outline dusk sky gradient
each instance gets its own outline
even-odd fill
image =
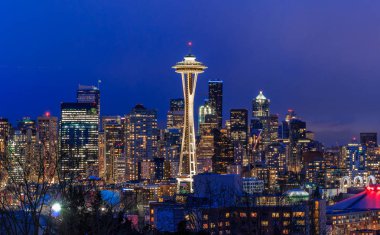
[[[239,1],[201,0],[184,1],[174,0],[90,0],[68,1],[51,0],[39,1],[15,1],[0,2],[0,116],[9,118],[13,123],[24,116],[36,117],[48,110],[55,116],[59,116],[61,102],[75,101],[75,94],[78,84],[96,84],[98,79],[102,80],[101,89],[101,110],[103,115],[127,114],[136,103],[143,103],[146,107],[157,109],[161,126],[165,123],[170,98],[182,97],[181,79],[171,67],[188,52],[186,42],[193,41],[193,52],[209,69],[198,80],[196,99],[196,110],[207,95],[207,80],[220,79],[224,81],[224,113],[226,118],[230,108],[247,108],[251,113],[251,101],[261,89],[271,101],[271,112],[280,114],[282,120],[288,108],[294,108],[299,117],[307,122],[308,129],[316,132],[317,139],[328,145],[337,143],[344,144],[360,132],[380,131],[380,13],[380,1],[355,0],[335,1],[264,1],[243,0]]]

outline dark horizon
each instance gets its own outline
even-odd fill
[[[218,4],[218,1],[207,1],[180,2],[171,0],[162,2],[134,1],[84,1],[67,4],[49,1],[16,3],[12,2],[1,3],[0,12],[2,16],[0,47],[0,99],[4,101],[0,107],[0,115],[10,119],[13,124],[24,116],[37,117],[47,111],[59,117],[59,103],[75,101],[75,94],[78,84],[95,85],[101,80],[101,105],[102,115],[121,115],[129,113],[137,102],[158,110],[159,123],[163,126],[170,99],[183,97],[180,79],[171,67],[188,53],[186,42],[193,41],[193,54],[209,68],[199,78],[196,95],[196,110],[207,96],[207,80],[224,80],[224,119],[231,108],[246,108],[251,113],[251,101],[262,89],[265,96],[271,100],[271,112],[280,114],[280,120],[284,119],[287,109],[292,108],[302,120],[306,121],[308,129],[315,132],[316,139],[327,145],[345,144],[354,136],[358,137],[360,132],[380,132],[380,106],[377,88],[380,84],[380,70],[377,65],[380,60],[380,31],[378,27],[380,3],[368,1],[308,2],[287,3],[277,1],[259,2],[243,1],[238,5],[234,3]]]

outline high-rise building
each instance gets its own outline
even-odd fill
[[[77,102],[80,103],[95,103],[97,107],[98,112],[100,113],[100,92],[99,88],[95,86],[91,86],[79,85],[77,92]]]
[[[230,112],[230,133],[232,142],[234,146],[234,153],[235,163],[240,164],[240,165],[244,163],[244,165],[248,164],[247,154],[248,134],[248,110],[244,109],[231,109]]]
[[[176,128],[182,130],[184,121],[184,100],[183,98],[180,98],[176,99],[171,99],[170,102],[170,106],[169,110],[167,114],[167,128]]]
[[[194,102],[196,83],[198,78],[198,74],[203,73],[206,68],[202,63],[197,61],[194,55],[189,54],[185,56],[183,61],[179,62],[173,67],[177,73],[181,73],[184,96],[185,106],[184,126],[183,130],[181,152],[180,156],[179,175],[177,179],[178,181],[178,192],[193,192],[193,175],[197,174],[196,144],[195,139],[194,114]]]
[[[216,173],[221,174],[225,174],[229,171],[227,171],[228,167],[234,164],[234,148],[233,144],[227,134],[227,130],[225,129],[217,130],[219,129],[215,129],[213,130],[214,142],[214,150],[215,152],[212,160],[213,162],[213,172]]]
[[[360,133],[360,143],[368,148],[378,147],[377,146],[377,133]]]
[[[129,114],[125,116],[125,137],[126,163],[126,180],[140,180],[153,174],[147,172],[153,165],[153,171],[155,166],[148,162],[152,162],[154,157],[157,157],[159,131],[157,121],[157,115],[155,110],[150,110],[138,103]]]
[[[284,144],[280,143],[273,143],[269,145],[268,145],[266,150],[265,159],[265,166],[268,170],[268,178],[264,180],[266,184],[267,188],[272,189],[276,188],[278,185],[278,180],[280,175],[285,173],[287,168],[286,165],[286,147]]]
[[[197,149],[197,159],[198,173],[208,172],[212,172],[212,158],[215,152],[214,145],[214,141],[213,130],[218,128],[218,122],[217,118],[215,114],[206,114],[199,127],[199,141]]]
[[[270,100],[268,99],[264,96],[262,91],[260,91],[258,96],[252,101],[252,116],[256,118],[267,117],[269,117],[270,112],[269,108],[270,104]]]
[[[10,124],[8,120],[9,119],[4,118],[0,118],[0,157],[5,157],[7,146],[7,142],[9,138],[10,132]]]
[[[6,161],[7,153],[8,143],[10,136],[10,132],[11,126],[7,118],[0,118],[0,189],[6,182],[6,169],[4,169]]]
[[[208,82],[209,102],[209,104],[214,111],[217,117],[218,121],[218,128],[220,129],[222,128],[223,116],[223,81],[217,80],[212,80]]]
[[[57,172],[58,154],[58,118],[51,116],[49,112],[46,112],[44,115],[37,118],[37,129],[38,137],[40,152],[42,154],[42,158],[44,162],[45,177],[47,181],[53,182],[57,179],[56,170]]]
[[[118,183],[123,182],[125,178],[125,172],[126,164],[124,156],[124,140],[123,138],[124,132],[120,116],[104,116],[102,119],[102,125],[104,134],[104,138],[105,148],[104,147],[105,155],[105,178],[107,182]]]
[[[17,142],[23,143],[19,146],[25,144],[25,147],[19,148],[24,150],[21,151],[21,157],[25,157],[26,168],[28,166],[28,179],[35,182],[37,179],[40,168],[39,167],[41,154],[39,146],[38,146],[36,122],[29,117],[23,117],[23,119],[18,121],[17,127],[20,132],[20,136],[16,136]]]
[[[200,128],[201,125],[205,123],[206,115],[209,115],[214,114],[213,108],[210,106],[208,100],[206,100],[204,104],[199,107],[198,122],[198,135],[202,134],[201,133]]]
[[[60,134],[60,152],[61,158],[60,162],[61,174],[61,179],[82,179],[87,178],[90,176],[98,176],[98,160],[99,122],[98,105],[95,103],[61,103],[61,119],[59,132]]]
[[[302,165],[302,157],[303,151],[306,145],[310,144],[310,140],[306,139],[306,122],[302,121],[298,119],[291,119],[289,122],[289,141],[288,166],[290,171],[298,173],[300,172],[303,166]]]
[[[345,167],[352,173],[366,169],[366,147],[358,143],[354,140],[346,146],[345,147],[345,161],[346,165]]]
[[[27,144],[26,135],[21,132],[20,130],[16,130],[9,140],[8,142],[7,157],[6,161],[4,164],[7,170],[8,175],[7,176],[9,184],[16,184],[24,182],[24,180],[29,180],[29,174],[26,174],[27,164]]]
[[[303,172],[305,175],[305,181],[316,185],[323,188],[326,183],[326,162],[324,158],[323,159],[323,154],[324,153],[312,151],[314,152],[307,152],[303,154]]]
[[[260,139],[259,144],[257,148],[259,152],[264,150],[267,145],[271,143],[271,140],[273,129],[271,133],[271,122],[273,121],[270,115],[270,100],[264,96],[262,91],[260,91],[258,96],[252,101],[252,110],[251,131],[251,135],[254,135]]]

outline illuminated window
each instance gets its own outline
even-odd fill
[[[204,220],[208,220],[208,215],[206,214],[204,214],[203,217]]]
[[[262,221],[261,224],[263,226],[268,226],[269,222],[267,221]]]
[[[208,229],[208,224],[203,224],[203,229]]]
[[[154,209],[151,209],[150,212],[152,214],[154,214]]]
[[[226,213],[225,216],[227,218],[231,217],[230,216],[230,213]]]
[[[272,213],[272,218],[279,218],[280,217],[279,213]]]
[[[305,221],[303,220],[297,220],[296,223],[298,225],[305,225]]]
[[[305,213],[303,212],[293,212],[293,217],[304,217],[305,215]]]
[[[290,217],[290,213],[287,212],[283,214],[283,217],[289,218]]]
[[[211,223],[210,226],[211,228],[215,228],[215,224],[213,223]]]
[[[230,226],[230,222],[226,221],[228,222],[225,222],[225,226]]]
[[[255,218],[256,216],[257,218],[257,213],[255,212],[251,212],[251,217]]]
[[[283,230],[283,234],[289,234],[289,230],[285,229]]]
[[[240,217],[246,217],[246,213],[242,212],[240,213]]]
[[[290,223],[290,221],[283,221],[283,226],[288,226]]]

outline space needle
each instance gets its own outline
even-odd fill
[[[178,62],[173,68],[175,72],[181,74],[184,97],[184,124],[183,128],[181,150],[180,155],[179,170],[177,180],[177,193],[193,193],[193,177],[197,172],[196,143],[195,138],[194,115],[194,99],[198,74],[203,73],[207,67],[200,62],[196,61],[196,57],[191,52],[185,56],[183,61]],[[193,45],[190,41],[188,44],[189,48]]]

